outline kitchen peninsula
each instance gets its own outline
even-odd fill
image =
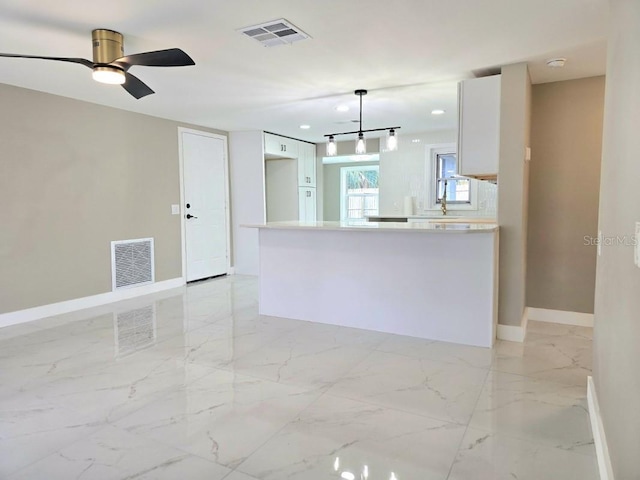
[[[247,226],[259,228],[260,282],[260,314],[298,319],[478,346],[491,347],[494,342],[497,319],[498,225],[486,223],[443,223],[436,221],[417,223],[364,222],[279,222]]]

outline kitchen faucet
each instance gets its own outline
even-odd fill
[[[443,195],[441,199],[441,208],[443,216],[446,216],[447,214],[447,181],[445,178],[444,183],[444,191]]]

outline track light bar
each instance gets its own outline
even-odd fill
[[[335,133],[323,135],[328,138],[326,156],[333,156],[337,155],[337,146],[335,140],[335,136],[357,134],[355,154],[362,154],[366,153],[366,140],[363,133],[371,132],[388,131],[387,144],[387,149],[390,151],[396,151],[398,145],[395,131],[401,128],[400,126],[389,127],[373,129],[362,129],[362,97],[367,94],[367,90],[359,89],[353,92],[360,97],[360,105],[359,130],[356,131]]]

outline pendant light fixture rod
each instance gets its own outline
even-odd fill
[[[335,136],[343,135],[356,134],[361,132],[364,133],[370,132],[385,131],[392,129],[396,130],[402,128],[399,126],[396,126],[392,127],[388,127],[372,129],[368,129],[348,132],[335,133],[329,134],[325,134],[324,137]]]
[[[362,108],[363,102],[362,97],[368,93],[367,90],[363,89],[359,89],[354,92],[354,93],[360,97],[360,104],[359,125],[359,132],[362,132]]]

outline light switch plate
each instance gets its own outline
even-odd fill
[[[640,222],[636,222],[635,225],[634,251],[634,261],[636,266],[640,267]]]
[[[531,149],[530,147],[526,147],[525,152],[525,160],[527,161],[531,161]]]
[[[180,208],[178,204],[172,204],[171,207],[171,211],[172,215],[179,215],[180,213]]]

